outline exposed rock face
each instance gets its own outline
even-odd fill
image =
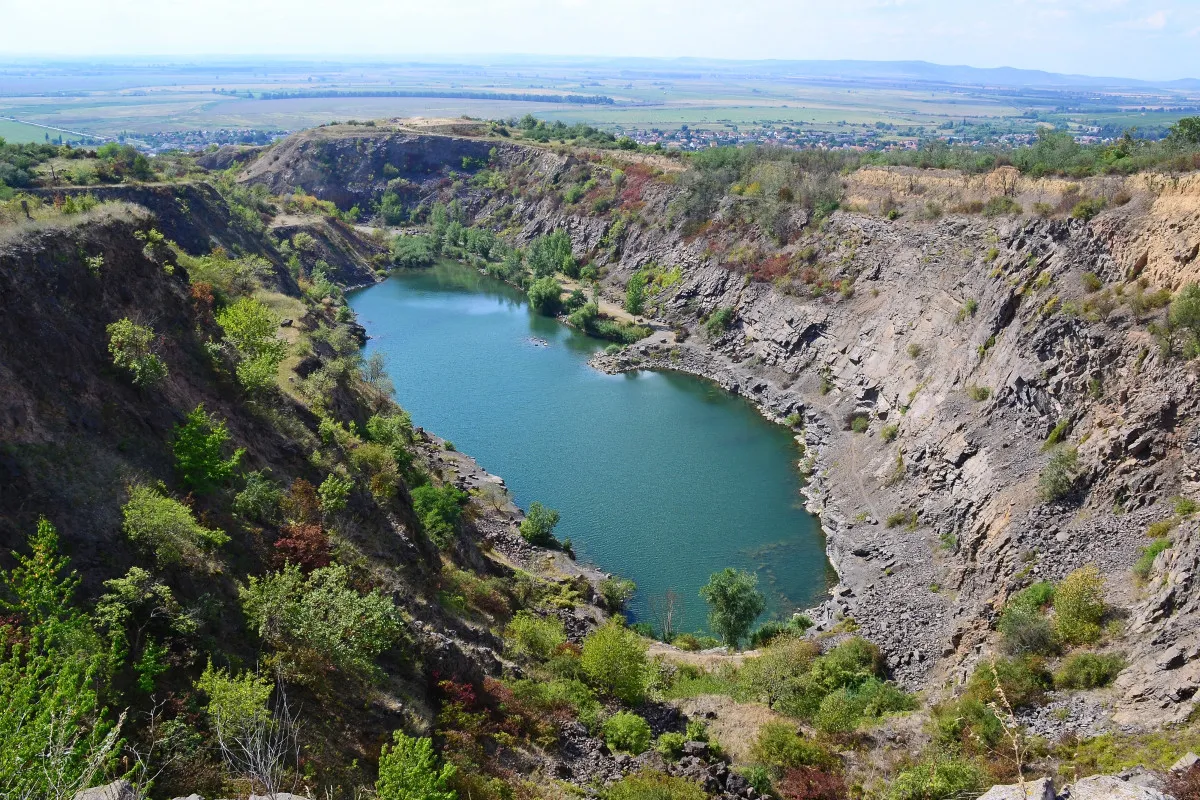
[[[677,344],[662,336],[594,361],[602,370],[675,369],[702,375],[751,400],[770,418],[799,418],[811,477],[805,491],[809,507],[821,517],[839,584],[815,615],[823,628],[848,615],[884,650],[896,677],[911,688],[964,680],[995,636],[991,623],[1008,596],[1034,580],[1059,578],[1092,562],[1108,577],[1108,601],[1131,614],[1127,643],[1131,664],[1119,682],[1119,723],[1140,726],[1188,716],[1200,678],[1200,641],[1192,633],[1197,610],[1192,584],[1200,545],[1194,521],[1178,526],[1145,591],[1129,575],[1150,523],[1170,517],[1169,498],[1199,492],[1196,376],[1185,360],[1164,355],[1147,326],[1164,315],[1155,288],[1175,288],[1200,274],[1200,187],[1196,176],[1104,178],[1082,186],[1055,179],[1030,180],[1006,171],[972,177],[904,170],[863,170],[846,179],[848,200],[872,209],[884,195],[914,202],[923,197],[971,199],[1005,194],[1025,202],[1061,203],[1082,191],[1122,198],[1093,221],[951,215],[931,222],[838,212],[814,229],[804,208],[787,207],[775,222],[782,245],[740,217],[741,198],[724,197],[708,226],[687,235],[671,210],[683,183],[653,179],[621,190],[622,218],[562,204],[553,192],[519,190],[500,196],[479,187],[445,187],[435,172],[414,190],[425,200],[458,198],[470,218],[512,232],[520,244],[556,228],[571,234],[576,255],[606,269],[602,291],[619,302],[628,278],[647,263],[680,268],[680,279],[648,301],[658,317],[689,336]],[[582,162],[547,149],[404,133],[339,132],[296,137],[253,164],[246,177],[282,192],[296,186],[342,202],[382,191],[385,162],[417,181],[424,169],[497,147],[491,163],[520,184],[556,185]],[[1078,450],[1078,466],[1067,494],[1049,503],[1038,498],[1038,477],[1053,455],[1046,441],[1055,428],[1063,443]],[[752,280],[755,265],[729,256],[738,247],[759,259],[821,264],[826,284]],[[701,322],[718,309],[731,309],[730,328],[707,335]],[[865,434],[850,429],[855,416],[867,420]],[[1091,705],[1067,713],[1093,715]],[[1127,279],[1145,276],[1144,290]]]
[[[1028,781],[1024,784],[1000,785],[994,786],[981,796],[978,800],[1054,800],[1056,796],[1053,779],[1049,778],[1042,778],[1036,780]]]

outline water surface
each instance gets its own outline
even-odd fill
[[[609,376],[588,367],[587,359],[605,344],[532,312],[519,291],[455,262],[444,262],[431,269],[398,273],[381,284],[353,293],[349,301],[371,337],[366,353],[382,352],[399,400],[417,424],[449,440],[504,479],[521,507],[537,500],[562,512],[556,536],[571,539],[579,559],[635,580],[639,589],[631,608],[634,617],[655,623],[651,607],[668,590],[675,590],[683,604],[682,630],[705,629],[705,607],[697,592],[711,573],[728,566],[756,571],[768,603],[767,615],[779,616],[809,604],[827,589],[827,564],[818,523],[802,508],[797,460],[801,456],[789,430],[764,420],[747,402],[702,379],[683,374],[650,372]]]

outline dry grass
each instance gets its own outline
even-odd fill
[[[765,705],[758,703],[740,703],[726,696],[705,695],[674,702],[676,706],[691,718],[706,721],[710,733],[736,763],[749,763],[751,748],[762,725],[771,722],[796,723],[792,720],[771,710]],[[709,713],[716,714],[712,719],[705,719]]]

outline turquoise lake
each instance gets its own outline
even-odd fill
[[[818,522],[802,508],[799,450],[789,430],[766,421],[745,401],[704,380],[685,374],[649,371],[610,377],[587,366],[588,357],[607,344],[531,312],[521,292],[463,265],[447,261],[427,270],[401,272],[378,285],[351,293],[348,301],[371,336],[365,354],[383,353],[400,404],[411,413],[414,423],[452,441],[489,471],[503,477],[520,507],[538,500],[562,513],[555,535],[572,540],[578,559],[634,580],[639,588],[630,609],[634,618],[655,623],[651,605],[668,590],[676,591],[684,609],[679,630],[706,630],[706,609],[697,592],[711,573],[728,566],[755,571],[769,606],[763,618],[787,615],[825,594],[829,572]]]

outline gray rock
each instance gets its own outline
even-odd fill
[[[979,800],[1054,800],[1056,794],[1052,777],[1039,779],[1025,782],[1023,794],[1021,784],[1003,785],[996,785],[990,788]]]
[[[1168,800],[1168,796],[1157,790],[1127,782],[1112,776],[1093,776],[1083,779],[1068,787],[1070,800]]]
[[[195,793],[191,794],[186,797],[177,797],[172,800],[204,800],[203,797]]]
[[[74,800],[134,800],[135,796],[132,786],[126,780],[118,780],[104,786],[90,788],[76,793]]]
[[[1188,752],[1170,767],[1170,772],[1177,772],[1185,770],[1197,763],[1200,759],[1194,752]]]
[[[251,795],[250,800],[309,800],[309,798],[286,792],[278,792],[272,795]]]
[[[695,741],[688,741],[683,746],[683,753],[688,756],[705,757],[709,754],[709,745],[707,742]]]

